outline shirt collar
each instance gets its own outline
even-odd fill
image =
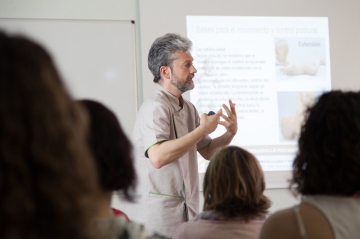
[[[157,87],[159,91],[161,91],[166,94],[167,97],[170,102],[177,110],[181,110],[182,109],[179,105],[179,100],[181,99],[179,99],[173,95],[164,88],[159,84],[157,84]],[[183,96],[180,96],[183,101],[184,101],[182,97]]]

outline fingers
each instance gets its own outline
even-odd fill
[[[214,115],[217,117],[218,121],[220,120],[220,116],[224,115],[222,113],[222,109],[218,110],[220,111],[216,111],[218,112]]]
[[[223,121],[219,121],[218,124],[223,125],[221,126],[227,127],[228,125],[228,123]]]
[[[237,115],[236,112],[235,106],[236,104],[231,101],[233,100],[229,99],[229,103],[231,110],[232,114],[236,116]]]
[[[235,102],[234,104],[230,98],[229,101],[229,108],[228,106],[224,104],[222,105],[227,114],[228,115],[222,114],[221,110],[218,111],[217,114],[220,114],[221,118],[225,119],[223,120],[225,121],[220,121],[217,123],[225,127],[227,131],[228,132],[233,135],[235,135],[237,131],[237,116],[235,106]]]
[[[209,116],[205,113],[204,112],[201,116],[201,118],[202,118]]]
[[[232,113],[231,112],[228,107],[228,106],[224,104],[222,105],[226,112],[228,116]]]
[[[225,110],[227,114],[227,116],[223,114],[222,113],[221,117],[226,120],[233,117],[234,115],[235,119],[237,115],[236,114],[235,104],[233,103],[231,99],[229,99],[229,102],[230,110],[228,106],[224,104],[222,105]]]

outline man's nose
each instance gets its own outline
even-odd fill
[[[196,73],[197,71],[197,70],[192,64],[191,73]]]

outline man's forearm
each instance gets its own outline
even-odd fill
[[[226,146],[230,144],[232,140],[235,135],[228,132],[228,131],[223,134],[223,135],[213,139],[210,144],[206,147],[200,150],[199,149],[199,153],[203,156],[202,157],[209,160],[214,153],[218,148]]]
[[[191,150],[191,148],[195,147],[198,142],[207,135],[213,132],[216,128],[219,122],[220,116],[222,114],[222,110],[219,110],[215,115],[209,116],[202,114],[200,121],[200,125],[196,129],[181,137],[177,139],[162,142],[152,146],[148,151],[148,155],[152,164],[156,168],[160,168],[165,165],[170,163],[178,159]]]
[[[207,135],[202,129],[198,127],[195,130],[180,138],[163,142],[152,146],[148,151],[148,154],[150,161],[155,168],[160,168],[165,165],[170,163],[178,159],[186,153],[190,151],[201,139]]]

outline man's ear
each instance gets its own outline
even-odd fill
[[[160,75],[161,77],[166,79],[170,79],[170,68],[166,66],[161,66],[160,69]]]

